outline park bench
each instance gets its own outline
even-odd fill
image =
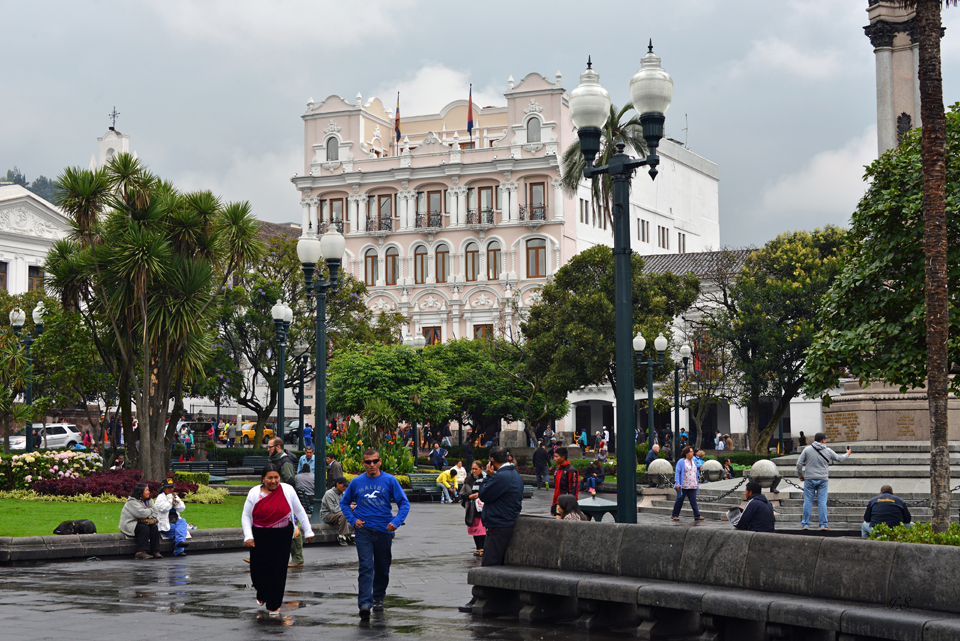
[[[436,485],[439,472],[424,474],[412,473],[408,475],[410,481],[412,493],[415,494],[421,501],[425,496],[432,502],[435,497],[441,497],[442,493],[439,487]]]
[[[573,620],[584,630],[606,627],[626,629],[637,638],[699,638],[705,641],[722,639],[739,641],[820,639],[863,641],[877,639],[954,640],[960,638],[960,551],[959,547],[870,541],[860,539],[753,533],[713,527],[683,527],[567,521],[520,516],[506,552],[505,565],[470,569],[468,579],[478,600],[473,609],[474,616],[515,616],[523,622]]]
[[[241,467],[252,469],[254,474],[260,474],[264,466],[270,462],[268,456],[244,456]]]
[[[227,475],[227,461],[185,462],[173,461],[170,468],[174,471],[197,472],[205,472],[212,475],[223,476]]]

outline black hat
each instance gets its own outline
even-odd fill
[[[162,488],[174,487],[175,483],[173,478],[172,478],[167,477],[162,483]]]

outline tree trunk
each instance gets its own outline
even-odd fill
[[[125,452],[125,461],[128,468],[135,469],[139,467],[139,454],[135,444],[130,386],[126,370],[122,370],[118,382],[118,403],[121,416],[121,420]]]
[[[746,449],[751,450],[755,453],[759,453],[757,447],[759,440],[760,404],[760,397],[759,393],[752,393],[749,400],[748,407],[748,427]]]
[[[941,0],[919,0],[915,9],[919,42],[919,83],[921,98],[922,139],[921,148],[923,183],[922,203],[924,220],[925,287],[928,375],[931,451],[931,468],[930,472],[932,523],[935,532],[946,532],[950,522],[950,481],[947,402],[949,382],[948,377],[948,310],[947,239],[945,208],[945,115],[943,101],[940,50],[941,28]]]

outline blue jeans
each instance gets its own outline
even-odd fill
[[[806,479],[804,482],[804,502],[802,516],[801,526],[805,527],[809,526],[812,511],[812,507],[815,493],[817,498],[819,524],[821,528],[828,527],[827,509],[828,491],[828,479]]]
[[[688,498],[695,517],[700,517],[696,495],[697,495],[697,488],[684,489],[682,488],[677,491],[677,498],[674,505],[672,515],[674,517],[679,517],[684,500],[684,498]]]
[[[375,602],[383,602],[389,581],[389,573],[392,556],[392,549],[393,533],[382,532],[369,527],[355,528],[356,545],[359,563],[358,592],[358,605],[360,609],[370,609]]]
[[[161,534],[167,538],[173,539],[175,544],[174,553],[175,556],[182,554],[185,550],[182,548],[177,548],[176,545],[186,540],[187,530],[187,521],[181,517],[174,523],[170,523],[170,531],[162,531]]]
[[[443,500],[447,502],[452,502],[449,490],[443,483],[437,482],[436,484],[438,488],[442,491]]]

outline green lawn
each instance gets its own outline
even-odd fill
[[[247,480],[229,480],[224,483],[224,485],[249,486],[259,485],[261,481]]]
[[[98,533],[108,533],[119,532],[118,525],[122,504],[64,503],[0,499],[0,536],[41,536],[52,535],[55,528],[64,520],[90,519],[96,524]],[[183,515],[188,521],[201,529],[240,527],[241,513],[245,497],[239,496],[228,496],[222,504],[202,505],[188,503]]]

